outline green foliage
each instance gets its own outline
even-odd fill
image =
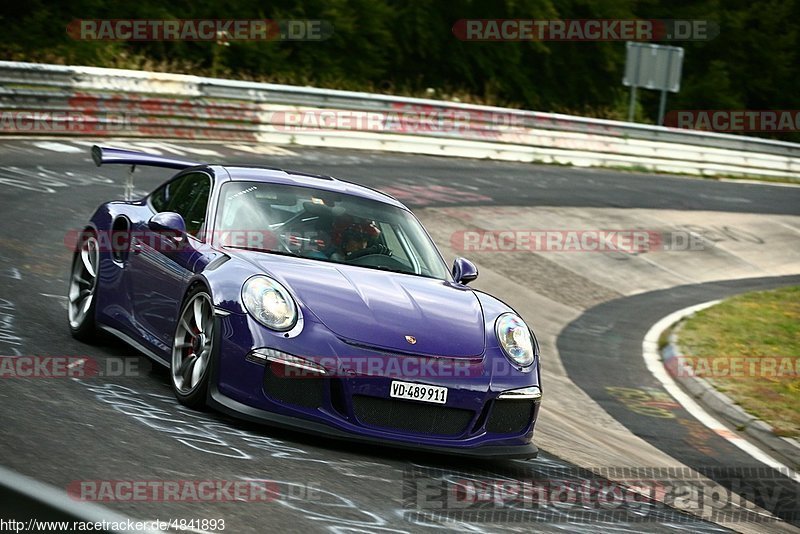
[[[798,0],[449,0],[277,0],[267,3],[250,0],[180,0],[168,4],[158,0],[141,0],[129,3],[100,0],[30,0],[4,3],[0,10],[4,30],[0,35],[0,54],[6,59],[162,70],[327,87],[417,95],[429,94],[432,88],[437,97],[620,119],[626,116],[628,90],[621,85],[626,49],[623,42],[462,42],[450,30],[457,20],[470,18],[601,19],[705,19],[719,22],[721,34],[711,41],[673,43],[686,49],[681,93],[669,96],[669,109],[800,109],[800,94],[797,90],[800,4]],[[334,35],[324,42],[235,42],[225,47],[209,42],[80,42],[69,37],[64,29],[71,20],[95,18],[214,18],[325,19],[334,25]],[[636,119],[653,123],[657,111],[658,93],[642,90]],[[796,133],[783,138],[799,140]]]

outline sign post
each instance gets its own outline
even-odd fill
[[[628,121],[633,123],[636,100],[636,91],[638,87],[661,91],[659,107],[658,124],[662,126],[666,107],[666,95],[667,91],[675,93],[679,92],[684,51],[682,47],[667,46],[635,42],[626,42],[626,57],[625,74],[622,81],[623,85],[630,87],[631,91],[628,114]]]

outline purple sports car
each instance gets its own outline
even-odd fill
[[[452,454],[504,458],[531,458],[538,452],[531,440],[541,398],[539,348],[534,335],[518,314],[500,300],[466,286],[479,275],[473,263],[458,257],[450,270],[420,222],[401,202],[376,190],[326,176],[256,166],[210,165],[120,149],[92,147],[95,164],[145,165],[178,170],[177,174],[143,199],[107,202],[98,208],[77,239],[69,286],[69,325],[74,338],[89,341],[100,331],[111,333],[170,369],[170,381],[178,401],[190,407],[210,406],[237,417],[344,439]]]

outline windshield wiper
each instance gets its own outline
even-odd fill
[[[413,272],[408,271],[381,265],[374,265],[376,266],[368,265],[359,265],[359,266],[377,269],[392,272],[404,274],[418,274]]]
[[[245,250],[265,253],[285,256],[294,257],[301,257],[303,256],[287,251],[283,251],[254,247],[243,245],[223,245],[224,248],[240,249]]]
[[[422,273],[418,273],[411,271],[403,270],[386,266],[380,265],[364,265],[347,263],[339,262],[335,263],[341,263],[346,265],[350,265],[372,269],[381,270],[385,271],[422,277],[427,278],[432,278],[436,279],[436,277]]]

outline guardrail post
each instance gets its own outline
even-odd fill
[[[128,201],[133,200],[134,182],[133,178],[136,167],[136,165],[131,165],[130,170],[126,178],[125,191],[125,200]]]

